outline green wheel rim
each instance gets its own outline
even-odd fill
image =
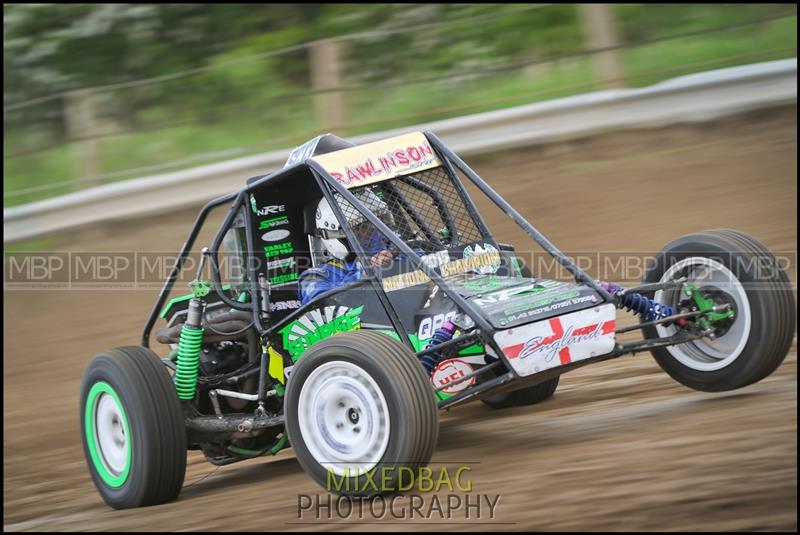
[[[126,481],[129,474],[132,458],[131,438],[126,412],[115,390],[107,382],[98,382],[93,385],[88,394],[85,406],[84,423],[84,433],[92,463],[97,473],[105,484],[113,488],[121,487]],[[106,458],[100,445],[101,441],[98,437],[97,409],[104,396],[108,396],[113,402],[120,419],[125,439],[125,460],[124,467],[120,470],[113,470]]]

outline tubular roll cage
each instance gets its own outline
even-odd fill
[[[219,273],[217,255],[222,239],[241,208],[246,209],[248,196],[254,189],[287,176],[304,167],[311,172],[351,243],[358,243],[340,207],[334,198],[334,193],[339,194],[382,233],[421,271],[426,275],[464,312],[475,322],[476,329],[434,347],[415,352],[418,357],[462,344],[482,342],[500,358],[445,386],[468,380],[494,368],[502,361],[508,372],[469,388],[439,402],[439,408],[446,408],[480,395],[500,393],[540,382],[589,363],[617,357],[625,354],[684,342],[696,338],[680,333],[669,337],[618,344],[610,353],[548,370],[520,379],[493,338],[496,330],[473,305],[450,287],[441,275],[422,261],[415,252],[316,161],[309,159],[275,173],[259,177],[241,190],[210,201],[200,211],[150,314],[142,334],[142,346],[149,347],[150,333],[163,306],[208,215],[215,207],[234,201],[210,247],[209,258],[214,290],[226,305],[239,310],[250,310],[260,339],[270,335],[309,309],[319,297],[331,295],[352,285],[337,288],[324,293],[271,327],[264,327],[261,316],[268,317],[268,311],[260,310],[258,277],[253,262],[247,262],[251,299],[247,302],[237,302],[225,295]],[[591,287],[600,295],[604,303],[616,303],[617,299],[583,271],[498,194],[432,132],[424,131],[425,136],[452,180],[469,213],[484,236],[492,236],[454,169],[454,165],[539,245],[573,275],[576,281]],[[368,274],[358,282],[371,284],[402,342],[413,351],[414,346],[387,296],[380,279],[363,251],[358,249],[357,254]],[[265,392],[267,353],[262,351],[259,397]],[[252,243],[252,227],[246,223],[245,230],[248,244]],[[253,251],[246,251],[248,259]]]

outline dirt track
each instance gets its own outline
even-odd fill
[[[192,451],[183,492],[177,502],[143,510],[113,511],[104,504],[91,483],[80,446],[78,411],[79,378],[92,355],[105,348],[136,343],[156,290],[4,292],[4,521],[6,530],[122,530],[411,529],[409,523],[428,530],[501,529],[568,530],[797,530],[797,345],[773,376],[742,390],[716,395],[691,391],[668,378],[647,353],[595,365],[564,375],[554,398],[536,407],[493,412],[479,403],[441,414],[441,434],[433,465],[468,464],[475,493],[501,497],[493,519],[465,520],[463,510],[447,520],[397,522],[388,516],[385,527],[351,519],[337,525],[298,514],[298,494],[317,494],[319,490],[287,450],[274,458],[249,461],[216,469]],[[467,161],[556,244],[566,251],[655,252],[674,237],[700,229],[732,227],[751,233],[777,252],[796,252],[796,107],[752,114],[713,124],[614,134]],[[54,249],[65,251],[170,251],[179,248],[195,213],[185,212],[166,217],[97,226],[65,235]],[[526,243],[502,214],[490,213],[488,221],[503,242]]]

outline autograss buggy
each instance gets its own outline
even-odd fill
[[[438,439],[437,411],[478,399],[495,408],[535,404],[553,395],[561,374],[585,365],[648,349],[668,375],[691,388],[712,392],[740,388],[765,378],[779,366],[791,346],[795,325],[795,305],[788,279],[764,244],[735,230],[712,230],[684,236],[666,245],[651,264],[641,285],[628,288],[592,279],[554,246],[434,135],[425,131],[355,147],[331,135],[321,136],[294,150],[284,170],[249,179],[245,188],[208,203],[201,211],[147,321],[140,346],[115,348],[95,356],[83,377],[80,407],[84,451],[93,480],[105,501],[116,508],[159,504],[176,498],[183,484],[187,450],[201,450],[210,463],[222,465],[277,452],[291,446],[302,468],[321,485],[338,480],[337,493],[370,494],[377,490],[367,483],[380,470],[382,490],[391,490],[402,475],[429,463]],[[494,239],[458,175],[459,171],[574,277],[575,283],[533,277],[512,248]],[[316,225],[318,203],[325,198],[363,269],[361,278],[326,291],[301,306],[297,290],[300,273],[329,261],[324,240],[334,234]],[[201,256],[189,295],[167,300],[209,211],[229,204],[226,220]],[[353,231],[352,221],[368,222],[394,254],[392,265],[374,267]],[[159,315],[166,322],[155,337],[172,348],[164,359],[149,348],[150,334]],[[615,320],[618,308],[639,316],[639,322],[621,329]],[[644,339],[620,344],[617,334],[641,329]],[[380,202],[363,203],[366,194]]]

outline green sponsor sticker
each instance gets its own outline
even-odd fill
[[[561,302],[579,296],[579,291],[571,291],[564,294],[559,295],[536,300],[531,302],[523,303],[505,310],[504,310],[503,314],[510,315],[547,305],[558,302]]]
[[[272,245],[268,245],[264,246],[264,252],[266,257],[269,258],[280,255],[285,254],[290,254],[294,252],[293,246],[291,242],[285,242],[278,244]]]
[[[342,309],[338,315],[325,322],[327,311],[317,310],[309,312],[297,320],[291,323],[279,331],[283,338],[283,347],[295,361],[310,347],[314,344],[337,333],[352,331],[360,329],[360,315],[363,310],[363,306],[353,309]]]
[[[267,263],[267,269],[273,270],[274,269],[286,269],[293,268],[295,264],[295,261],[293,257],[288,258],[275,260]]]
[[[294,281],[298,279],[298,273],[290,273],[276,276],[269,279],[269,283],[272,285],[276,285]]]
[[[260,222],[259,226],[259,230],[263,230],[283,225],[288,223],[288,216],[280,216],[274,218],[268,219]]]
[[[510,285],[512,282],[494,277],[489,276],[487,277],[481,278],[464,282],[464,288],[471,291],[477,291],[484,292],[499,289]]]

